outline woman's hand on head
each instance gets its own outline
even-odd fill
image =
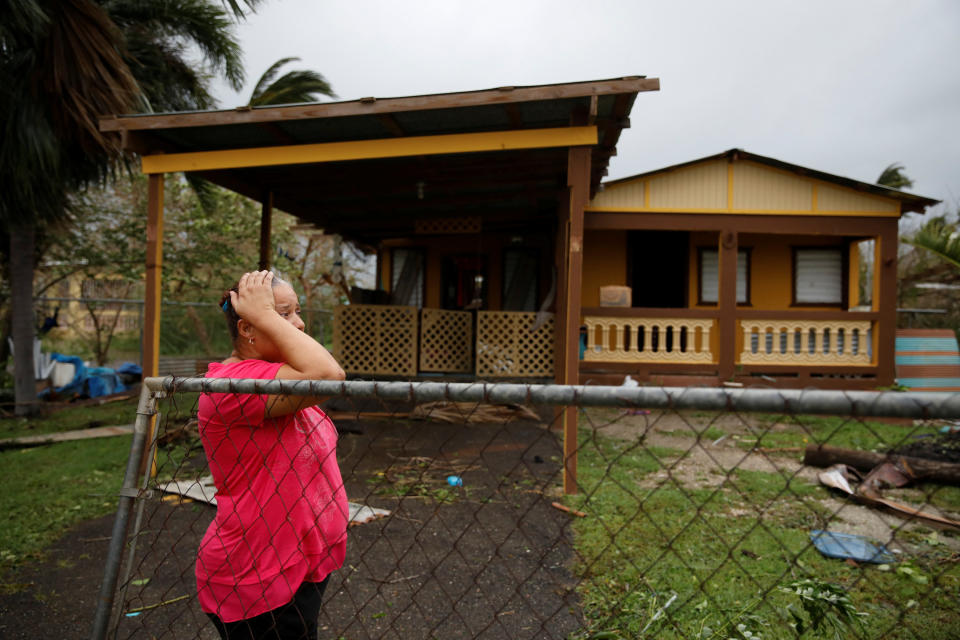
[[[230,291],[231,304],[239,317],[254,325],[258,324],[257,319],[263,317],[263,314],[275,313],[275,300],[272,288],[273,273],[269,271],[257,271],[244,274],[239,280],[237,292]]]

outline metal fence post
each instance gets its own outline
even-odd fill
[[[111,615],[122,557],[123,549],[125,545],[130,513],[138,495],[137,482],[142,451],[148,443],[147,435],[149,431],[150,422],[156,411],[156,394],[144,383],[141,390],[134,428],[134,434],[119,500],[117,513],[107,554],[105,568],[91,636],[92,640],[105,640]]]

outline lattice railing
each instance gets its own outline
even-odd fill
[[[554,365],[554,317],[550,313],[543,322],[537,323],[538,314],[533,312],[479,311],[476,348],[476,375],[486,377],[549,377],[553,375]]]
[[[419,356],[420,370],[427,372],[468,373],[472,371],[473,359],[472,344],[473,312],[432,309],[422,309],[420,321],[420,351]]]
[[[416,307],[379,305],[347,305],[336,308],[334,327],[334,350],[343,369],[349,374],[399,375],[412,376],[417,374],[417,357],[418,311]]]
[[[871,365],[870,349],[872,325],[871,321],[815,320],[795,321],[785,320],[740,320],[743,333],[743,347],[738,361],[743,364],[837,365]]]
[[[584,361],[604,362],[661,363],[709,363],[717,361],[711,349],[711,335],[714,325],[714,319],[680,318],[589,317],[584,318],[586,328],[586,347],[583,357]]]

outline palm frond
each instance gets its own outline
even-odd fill
[[[915,182],[905,174],[905,169],[903,165],[899,163],[892,163],[886,167],[878,178],[876,184],[894,189],[911,188]]]
[[[912,236],[904,238],[905,243],[927,250],[955,267],[960,270],[960,231],[955,224],[951,224],[942,216],[931,219]]]
[[[252,92],[249,104],[251,105],[256,104],[256,100],[261,96],[268,86],[273,82],[281,67],[291,62],[300,60],[300,57],[288,57],[280,59],[270,66],[261,76],[258,80]]]
[[[336,96],[327,80],[318,72],[307,70],[297,70],[288,72],[274,81],[273,77],[279,72],[279,67],[296,58],[285,58],[272,65],[257,84],[249,102],[249,106],[258,106],[316,102],[321,95],[333,98]]]
[[[151,47],[165,44],[167,50],[176,49],[183,60],[187,62],[188,46],[194,46],[198,49],[211,73],[222,74],[236,91],[242,89],[244,77],[241,48],[234,31],[234,24],[224,8],[210,0],[112,0],[105,3],[110,15],[126,36],[128,50],[142,53]],[[137,79],[143,81],[148,79],[138,74]],[[134,62],[130,67],[135,69],[139,66]]]
[[[241,19],[246,17],[246,11],[238,0],[222,0],[225,7],[229,8],[236,19]],[[255,12],[257,5],[261,4],[262,0],[243,0],[242,4],[246,5],[247,9],[251,12]]]

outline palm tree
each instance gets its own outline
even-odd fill
[[[952,265],[955,269],[960,270],[960,231],[955,223],[950,223],[945,216],[939,216],[929,220],[911,236],[902,239],[906,243],[924,249],[932,253],[942,260]]]
[[[14,346],[16,414],[25,415],[35,410],[33,351],[34,327],[32,288],[37,233],[49,233],[69,219],[70,194],[105,178],[124,160],[118,140],[99,133],[98,116],[142,110],[206,108],[214,103],[206,85],[211,73],[223,73],[235,89],[242,87],[243,73],[239,49],[227,8],[237,16],[244,14],[240,0],[111,0],[7,0],[0,8],[0,108],[3,143],[0,147],[0,228],[8,238],[11,322]],[[190,46],[201,52],[206,64],[194,65],[187,60]],[[242,0],[251,9],[261,0]]]
[[[913,187],[914,181],[905,174],[905,170],[902,164],[898,163],[892,163],[885,168],[877,180],[876,184],[897,190]]]
[[[322,75],[316,72],[307,70],[290,71],[277,78],[280,68],[291,62],[301,60],[296,57],[287,57],[279,60],[269,67],[260,78],[255,86],[248,104],[250,106],[259,106],[314,102],[318,101],[318,94],[333,98],[337,97],[330,85]]]

